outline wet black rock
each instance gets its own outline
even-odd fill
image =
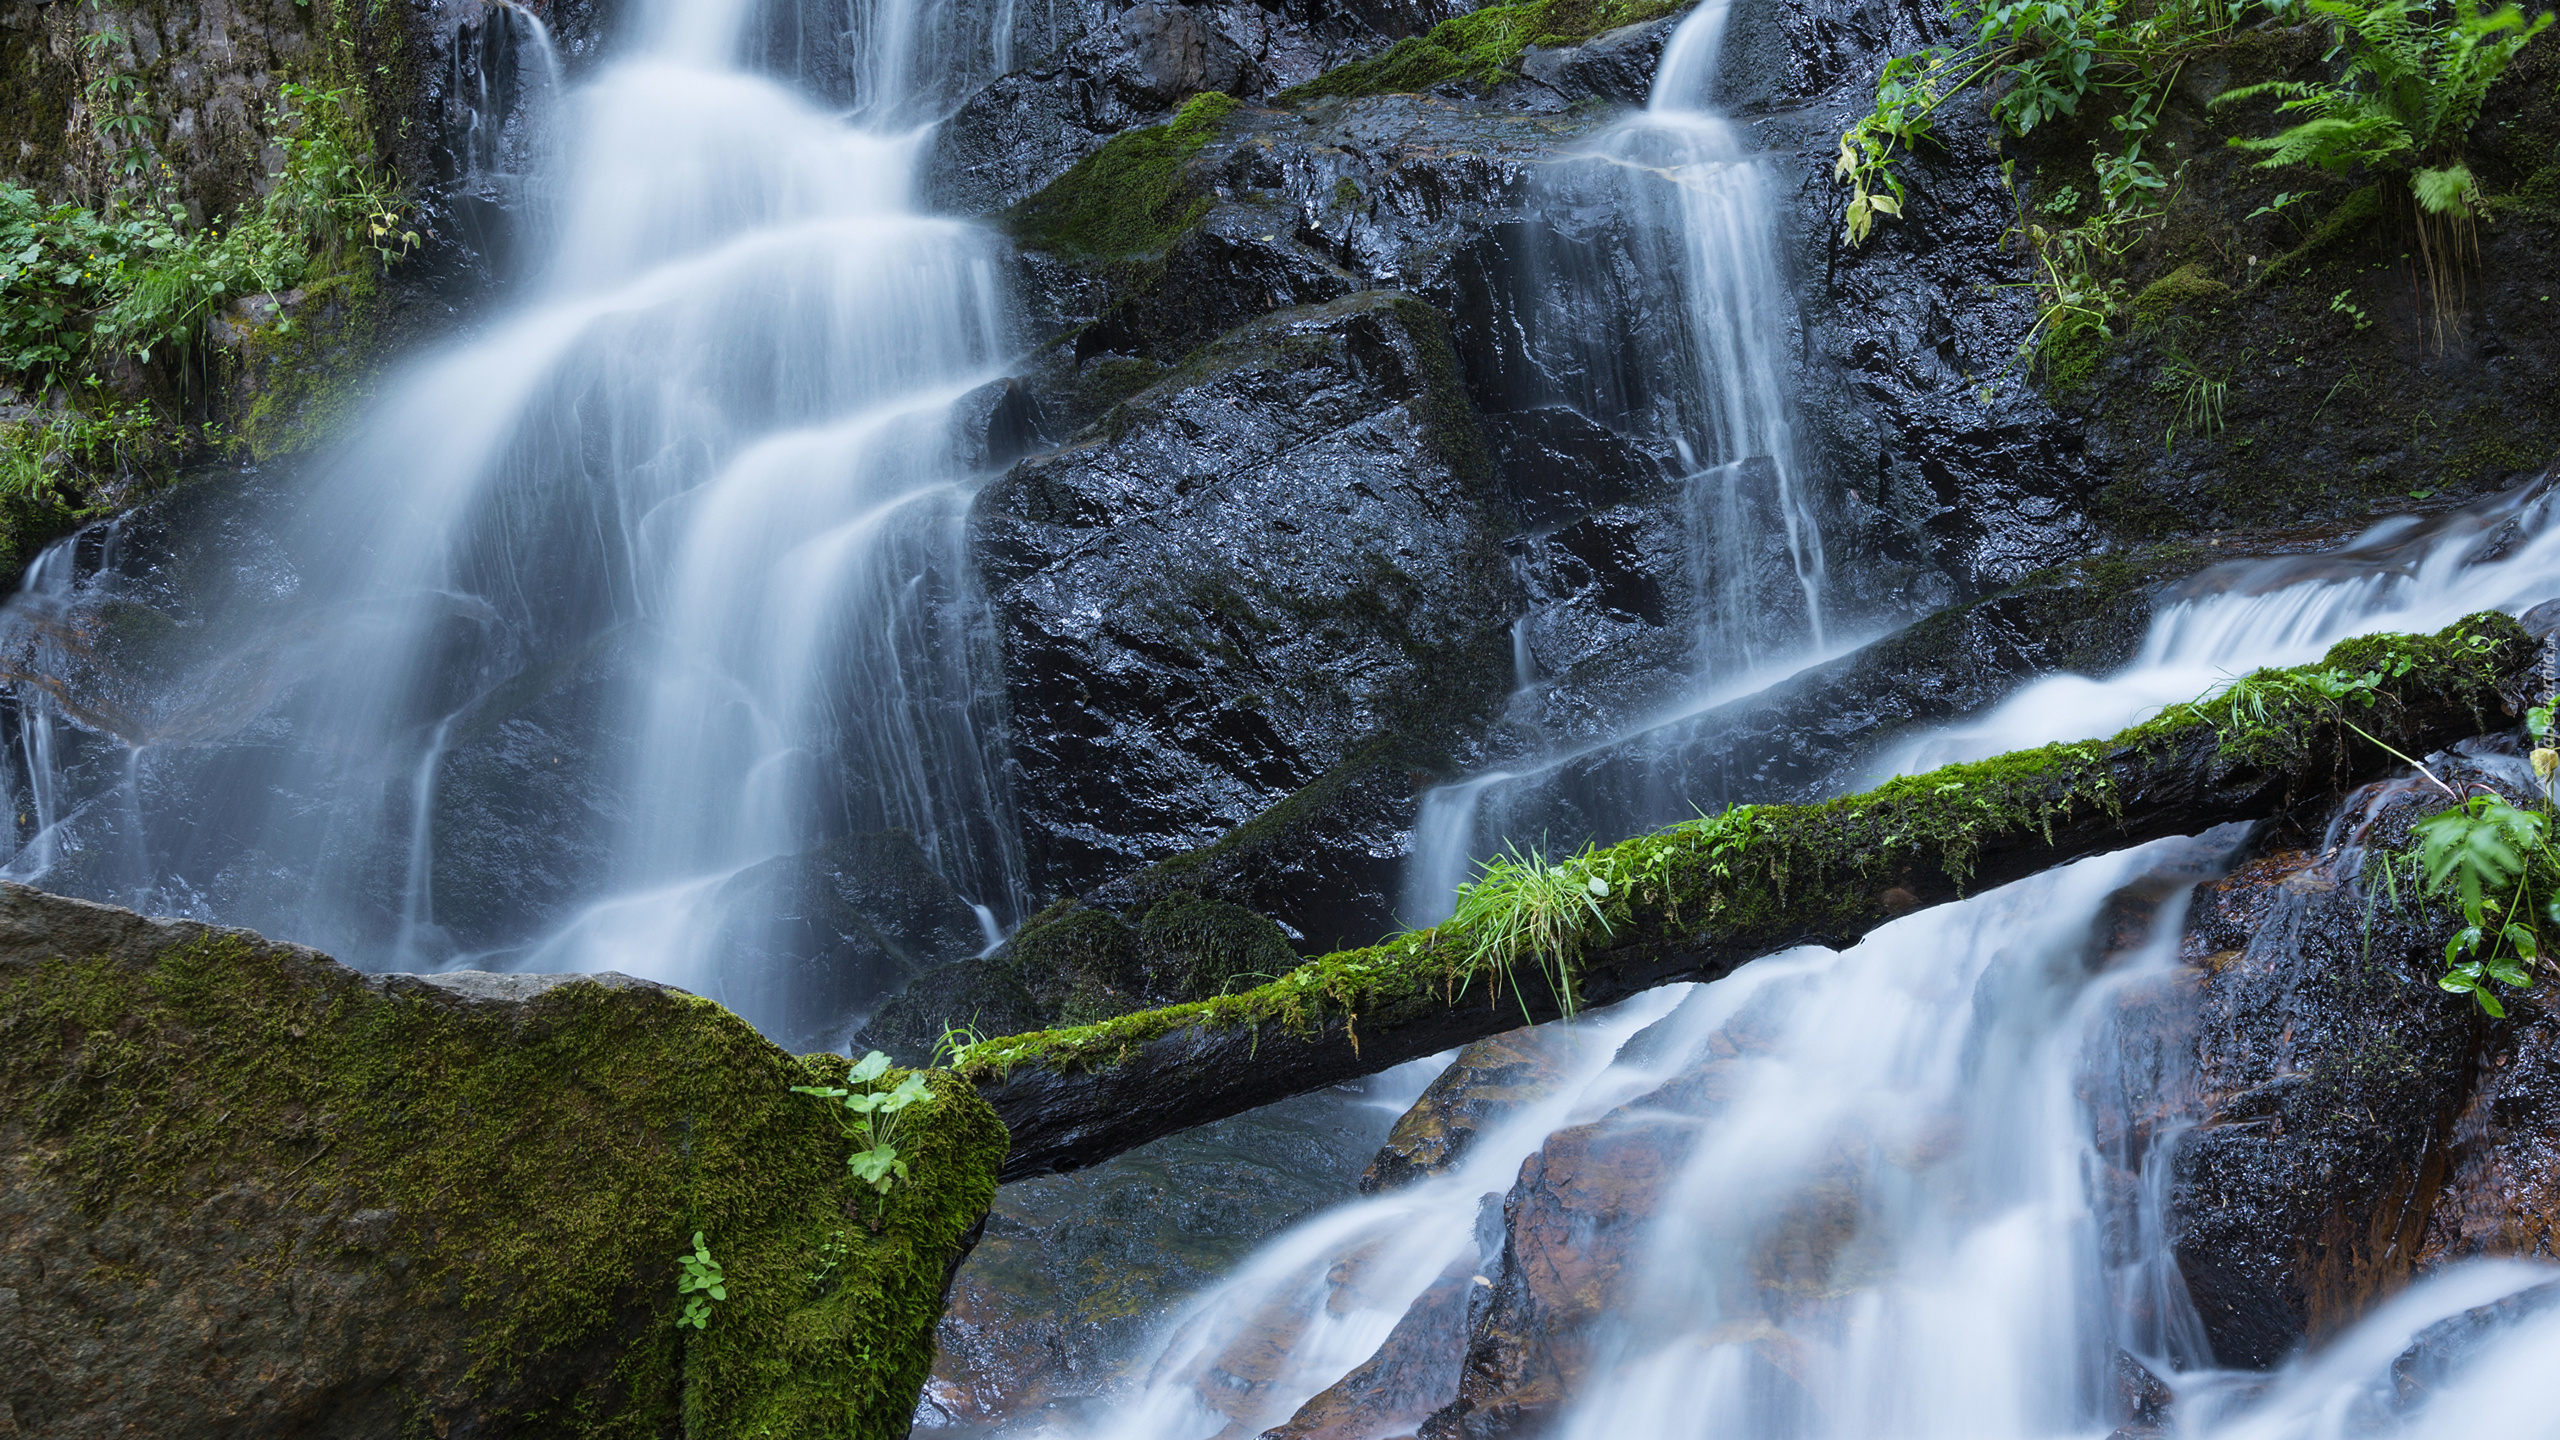
[[[1015,66],[976,89],[936,131],[925,169],[925,194],[934,207],[969,214],[992,213],[1038,190],[1116,134],[1165,120],[1190,96],[1211,90],[1246,100],[1260,99],[1471,8],[1464,0],[1373,0],[1341,5],[1223,0],[1201,4],[1080,0],[1072,5],[1011,9],[1014,29],[997,53]]]
[[[2341,1327],[2411,1276],[2441,1176],[2446,1134],[2469,1089],[2481,1025],[2474,1008],[2437,988],[2445,929],[2435,908],[2378,903],[2354,882],[2364,851],[2326,852],[2343,840],[2383,851],[2407,847],[2411,823],[2444,807],[2416,784],[2389,781],[2351,800],[2340,832],[2313,850],[2278,850],[2197,893],[2185,953],[2206,973],[2197,1018],[2196,1108],[2204,1116],[2174,1153],[2171,1202],[2176,1259],[2216,1357],[2225,1365],[2265,1367]],[[2438,773],[2514,783],[2516,764],[2488,749],[2440,765]]]
[[[1506,626],[1516,592],[1497,545],[1503,522],[1484,451],[1434,312],[1406,296],[1378,291],[1328,306],[1285,313],[1226,337],[1056,453],[1026,461],[982,494],[972,515],[973,548],[1000,626],[1008,680],[1013,777],[1037,884],[1077,890],[1128,866],[1204,845],[1314,780],[1379,734],[1443,735],[1480,721],[1508,685]]]

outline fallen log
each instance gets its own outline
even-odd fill
[[[2343,641],[2313,666],[2259,672],[2108,739],[2058,745],[1952,766],[1819,804],[1742,807],[1547,866],[1515,869],[1451,923],[1314,960],[1250,992],[1112,1018],[1092,1025],[972,1043],[953,1063],[1004,1118],[1013,1138],[1003,1180],[1085,1167],[1155,1138],[1585,1006],[1609,1004],[1666,983],[1715,980],[1752,959],[1808,944],[1845,947],[1888,920],[2080,858],[2234,821],[2262,819],[2339,792],[2400,762],[2496,727],[2520,711],[2537,647],[2513,618],[2490,611],[2429,636],[2383,635]]]

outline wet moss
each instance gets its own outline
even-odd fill
[[[1519,4],[1489,6],[1441,23],[1422,36],[1404,38],[1378,55],[1346,64],[1281,93],[1277,102],[1286,106],[1320,98],[1418,92],[1449,82],[1465,82],[1482,91],[1516,75],[1520,56],[1531,46],[1573,45],[1614,29],[1655,19],[1684,10],[1692,0],[1529,0]]]
[[[2201,265],[2189,263],[2150,283],[2136,296],[2133,304],[2137,315],[2151,315],[2188,306],[2210,306],[2233,294],[2231,286],[2207,274]]]
[[[1211,140],[1238,102],[1214,90],[1194,97],[1168,123],[1118,135],[1038,192],[1005,212],[1006,228],[1026,244],[1097,259],[1157,253],[1199,222],[1210,201],[1186,176],[1187,163]]]
[[[2341,700],[2301,680],[2325,672],[2377,676],[2359,723],[2387,735],[2400,697],[2421,695],[2468,704],[2484,725],[2500,704],[2495,685],[2532,651],[2513,618],[2489,612],[2430,636],[2388,635],[2345,641],[2315,665],[2259,674],[2254,709],[2208,696],[2105,740],[2052,745],[1893,780],[1870,791],[1811,805],[1742,807],[1589,853],[1570,862],[1573,873],[1605,881],[1608,934],[1712,935],[1723,944],[1828,933],[1857,935],[1897,910],[1894,888],[1920,866],[1963,884],[1988,839],[2040,832],[2089,815],[2122,813],[2113,761],[2122,755],[2167,755],[2206,741],[2232,766],[2295,755],[2298,747],[2343,741]],[[1248,992],[1119,1016],[1092,1025],[993,1039],[969,1048],[954,1067],[966,1077],[990,1082],[1023,1065],[1073,1071],[1119,1064],[1147,1042],[1185,1027],[1262,1029],[1306,1036],[1341,1018],[1355,1039],[1360,1016],[1415,1016],[1510,984],[1499,961],[1488,963],[1482,937],[1455,922],[1315,959]]]
[[[514,1432],[564,1436],[903,1436],[931,1355],[946,1264],[987,1208],[1007,1141],[1002,1125],[970,1089],[945,1075],[903,1140],[914,1179],[882,1200],[848,1178],[844,1142],[818,1102],[788,1087],[841,1081],[843,1056],[788,1057],[716,1004],[675,992],[569,983],[518,1006],[464,1006],[414,981],[383,986],[237,932],[211,932],[165,948],[147,962],[67,958],[0,969],[0,1100],[48,1171],[67,1180],[92,1212],[181,1209],[233,1185],[269,1186],[282,1204],[316,1216],[378,1207],[396,1215],[392,1248],[415,1260],[397,1282],[427,1325],[460,1314],[470,1373],[415,1401],[422,1416],[479,1414]],[[675,1328],[672,1255],[698,1229],[726,1269],[730,1294],[703,1332]],[[600,1350],[615,1357],[608,1379],[562,1393],[544,1363]],[[297,1226],[281,1226],[267,1265],[282,1274],[301,1262]],[[826,1246],[841,1244],[842,1263],[814,1282]]]

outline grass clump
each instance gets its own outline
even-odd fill
[[[1119,135],[1007,213],[1008,228],[1028,245],[1100,258],[1124,257],[1159,252],[1198,222],[1210,202],[1186,181],[1185,166],[1217,133],[1218,126],[1238,105],[1230,96],[1212,90],[1193,97],[1168,123]]]
[[[1520,57],[1528,47],[1574,44],[1610,30],[1674,14],[1690,0],[1531,0],[1520,4],[1490,6],[1443,22],[1422,36],[1404,38],[1376,56],[1341,66],[1280,94],[1278,103],[1291,104],[1318,98],[1418,92],[1449,81],[1469,81],[1482,91],[1516,75]]]
[[[1567,862],[1551,863],[1534,847],[1526,853],[1507,845],[1503,854],[1481,862],[1478,879],[1461,886],[1450,925],[1472,937],[1468,972],[1487,976],[1497,992],[1506,982],[1520,1000],[1524,1021],[1532,1023],[1518,974],[1525,963],[1542,975],[1562,1014],[1569,1017],[1578,1010],[1573,966],[1593,926],[1605,935],[1611,926],[1601,902],[1612,893],[1608,879],[1590,871],[1595,852],[1589,850]]]

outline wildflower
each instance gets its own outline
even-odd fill
[[[2560,751],[2547,746],[2537,748],[2530,753],[2529,761],[2537,777],[2547,783],[2552,780],[2555,772],[2560,772]]]

